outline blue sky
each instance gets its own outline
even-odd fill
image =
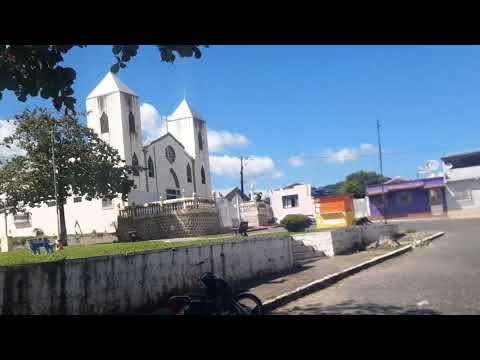
[[[188,101],[206,118],[209,129],[216,132],[217,151],[212,154],[214,165],[213,188],[224,189],[238,185],[236,162],[239,155],[255,157],[246,165],[247,181],[254,179],[258,189],[270,189],[296,182],[324,185],[342,180],[354,170],[379,170],[375,147],[377,143],[375,119],[381,120],[384,151],[394,153],[385,156],[384,173],[388,176],[416,177],[416,167],[430,159],[438,159],[445,154],[477,149],[480,113],[480,46],[212,46],[204,51],[202,59],[179,59],[173,64],[160,63],[158,49],[145,45],[139,54],[118,76],[140,96],[140,102],[152,105],[161,116],[171,114],[182,99],[186,90]],[[73,65],[77,71],[77,79],[74,87],[80,110],[84,109],[84,99],[105,75],[114,60],[110,46],[91,46],[86,49],[76,49],[65,58],[65,66]],[[8,119],[27,106],[51,104],[39,98],[20,103],[7,91],[0,103],[0,120]],[[294,164],[303,166],[291,166],[291,157],[301,157]]]

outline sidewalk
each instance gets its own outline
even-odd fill
[[[331,274],[336,273],[356,265],[392,251],[392,249],[382,249],[380,250],[371,250],[348,255],[332,257],[318,260],[304,264],[292,272],[283,276],[261,280],[251,284],[249,290],[260,298],[263,303],[276,297],[294,290],[311,282],[322,278]]]
[[[329,258],[325,258],[305,263],[302,265],[297,265],[295,269],[283,275],[265,277],[244,283],[240,287],[253,293],[261,299],[262,303],[294,290],[300,287],[327,276],[344,270],[392,251],[392,249],[375,249],[348,255],[342,255]],[[160,308],[149,314],[156,315],[171,315],[167,308]]]

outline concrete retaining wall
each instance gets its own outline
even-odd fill
[[[292,246],[290,236],[281,238],[257,239],[206,246],[191,247],[165,251],[153,251],[128,255],[122,255],[74,260],[64,262],[8,267],[0,267],[0,314],[95,314],[122,313],[154,306],[172,295],[198,290],[197,280],[203,272],[214,271],[231,282],[250,279],[287,270],[293,266]],[[202,261],[206,261],[200,266],[191,266]]]
[[[365,226],[357,226],[349,228],[320,232],[316,232],[294,235],[293,238],[298,241],[302,241],[305,245],[312,246],[317,251],[323,251],[326,255],[331,257],[337,255],[345,254],[363,245],[368,245],[381,239],[390,238],[398,231],[398,226],[391,224],[374,224]]]

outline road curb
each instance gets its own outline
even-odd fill
[[[418,241],[411,246],[415,247],[419,245],[417,244],[425,244],[432,241],[433,240],[445,234],[445,232],[439,232],[424,238]]]
[[[412,250],[417,245],[411,244],[374,258],[346,269],[342,271],[328,275],[324,277],[297,288],[294,290],[280,295],[272,299],[267,300],[263,305],[265,311],[267,312],[314,292],[329,287],[343,279],[348,277],[358,272],[405,253]],[[421,240],[416,243],[427,243],[432,240],[445,234],[443,232],[439,232]]]

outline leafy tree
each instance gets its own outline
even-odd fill
[[[340,192],[346,194],[351,194],[357,197],[366,197],[366,190],[367,186],[372,185],[379,184],[390,179],[374,172],[357,171],[351,174],[346,177],[346,181],[342,184],[340,188]]]
[[[340,188],[340,193],[345,194],[351,194],[355,196],[356,197],[364,197],[366,192],[366,188],[364,184],[361,182],[357,180],[351,180],[349,181],[345,181]]]
[[[28,96],[35,97],[39,95],[45,99],[52,99],[53,105],[58,111],[65,105],[65,111],[74,111],[76,101],[72,87],[76,78],[76,71],[71,67],[63,67],[58,64],[64,61],[64,56],[74,48],[85,48],[87,45],[0,45],[0,100],[4,89],[13,91],[19,101],[25,102]],[[161,62],[173,63],[176,58],[175,52],[181,57],[190,57],[201,58],[202,54],[198,45],[155,45],[159,49]],[[116,74],[121,68],[125,68],[128,62],[138,54],[139,45],[112,45],[112,51],[117,62],[111,66],[111,71]]]
[[[64,205],[69,196],[85,196],[86,200],[99,199],[112,199],[121,194],[124,201],[133,186],[133,182],[130,178],[131,167],[126,166],[116,150],[105,142],[91,129],[80,124],[77,115],[68,114],[58,119],[44,108],[32,111],[25,111],[16,117],[16,130],[14,134],[4,139],[7,146],[14,144],[25,150],[25,155],[17,156],[7,162],[0,170],[0,193],[5,195],[8,203],[13,205],[12,213],[25,211],[26,205],[31,207],[45,202],[57,200],[56,204],[60,223],[59,241],[62,246],[66,244],[66,231]],[[57,196],[55,200],[55,193],[52,156],[52,147],[55,160]]]

